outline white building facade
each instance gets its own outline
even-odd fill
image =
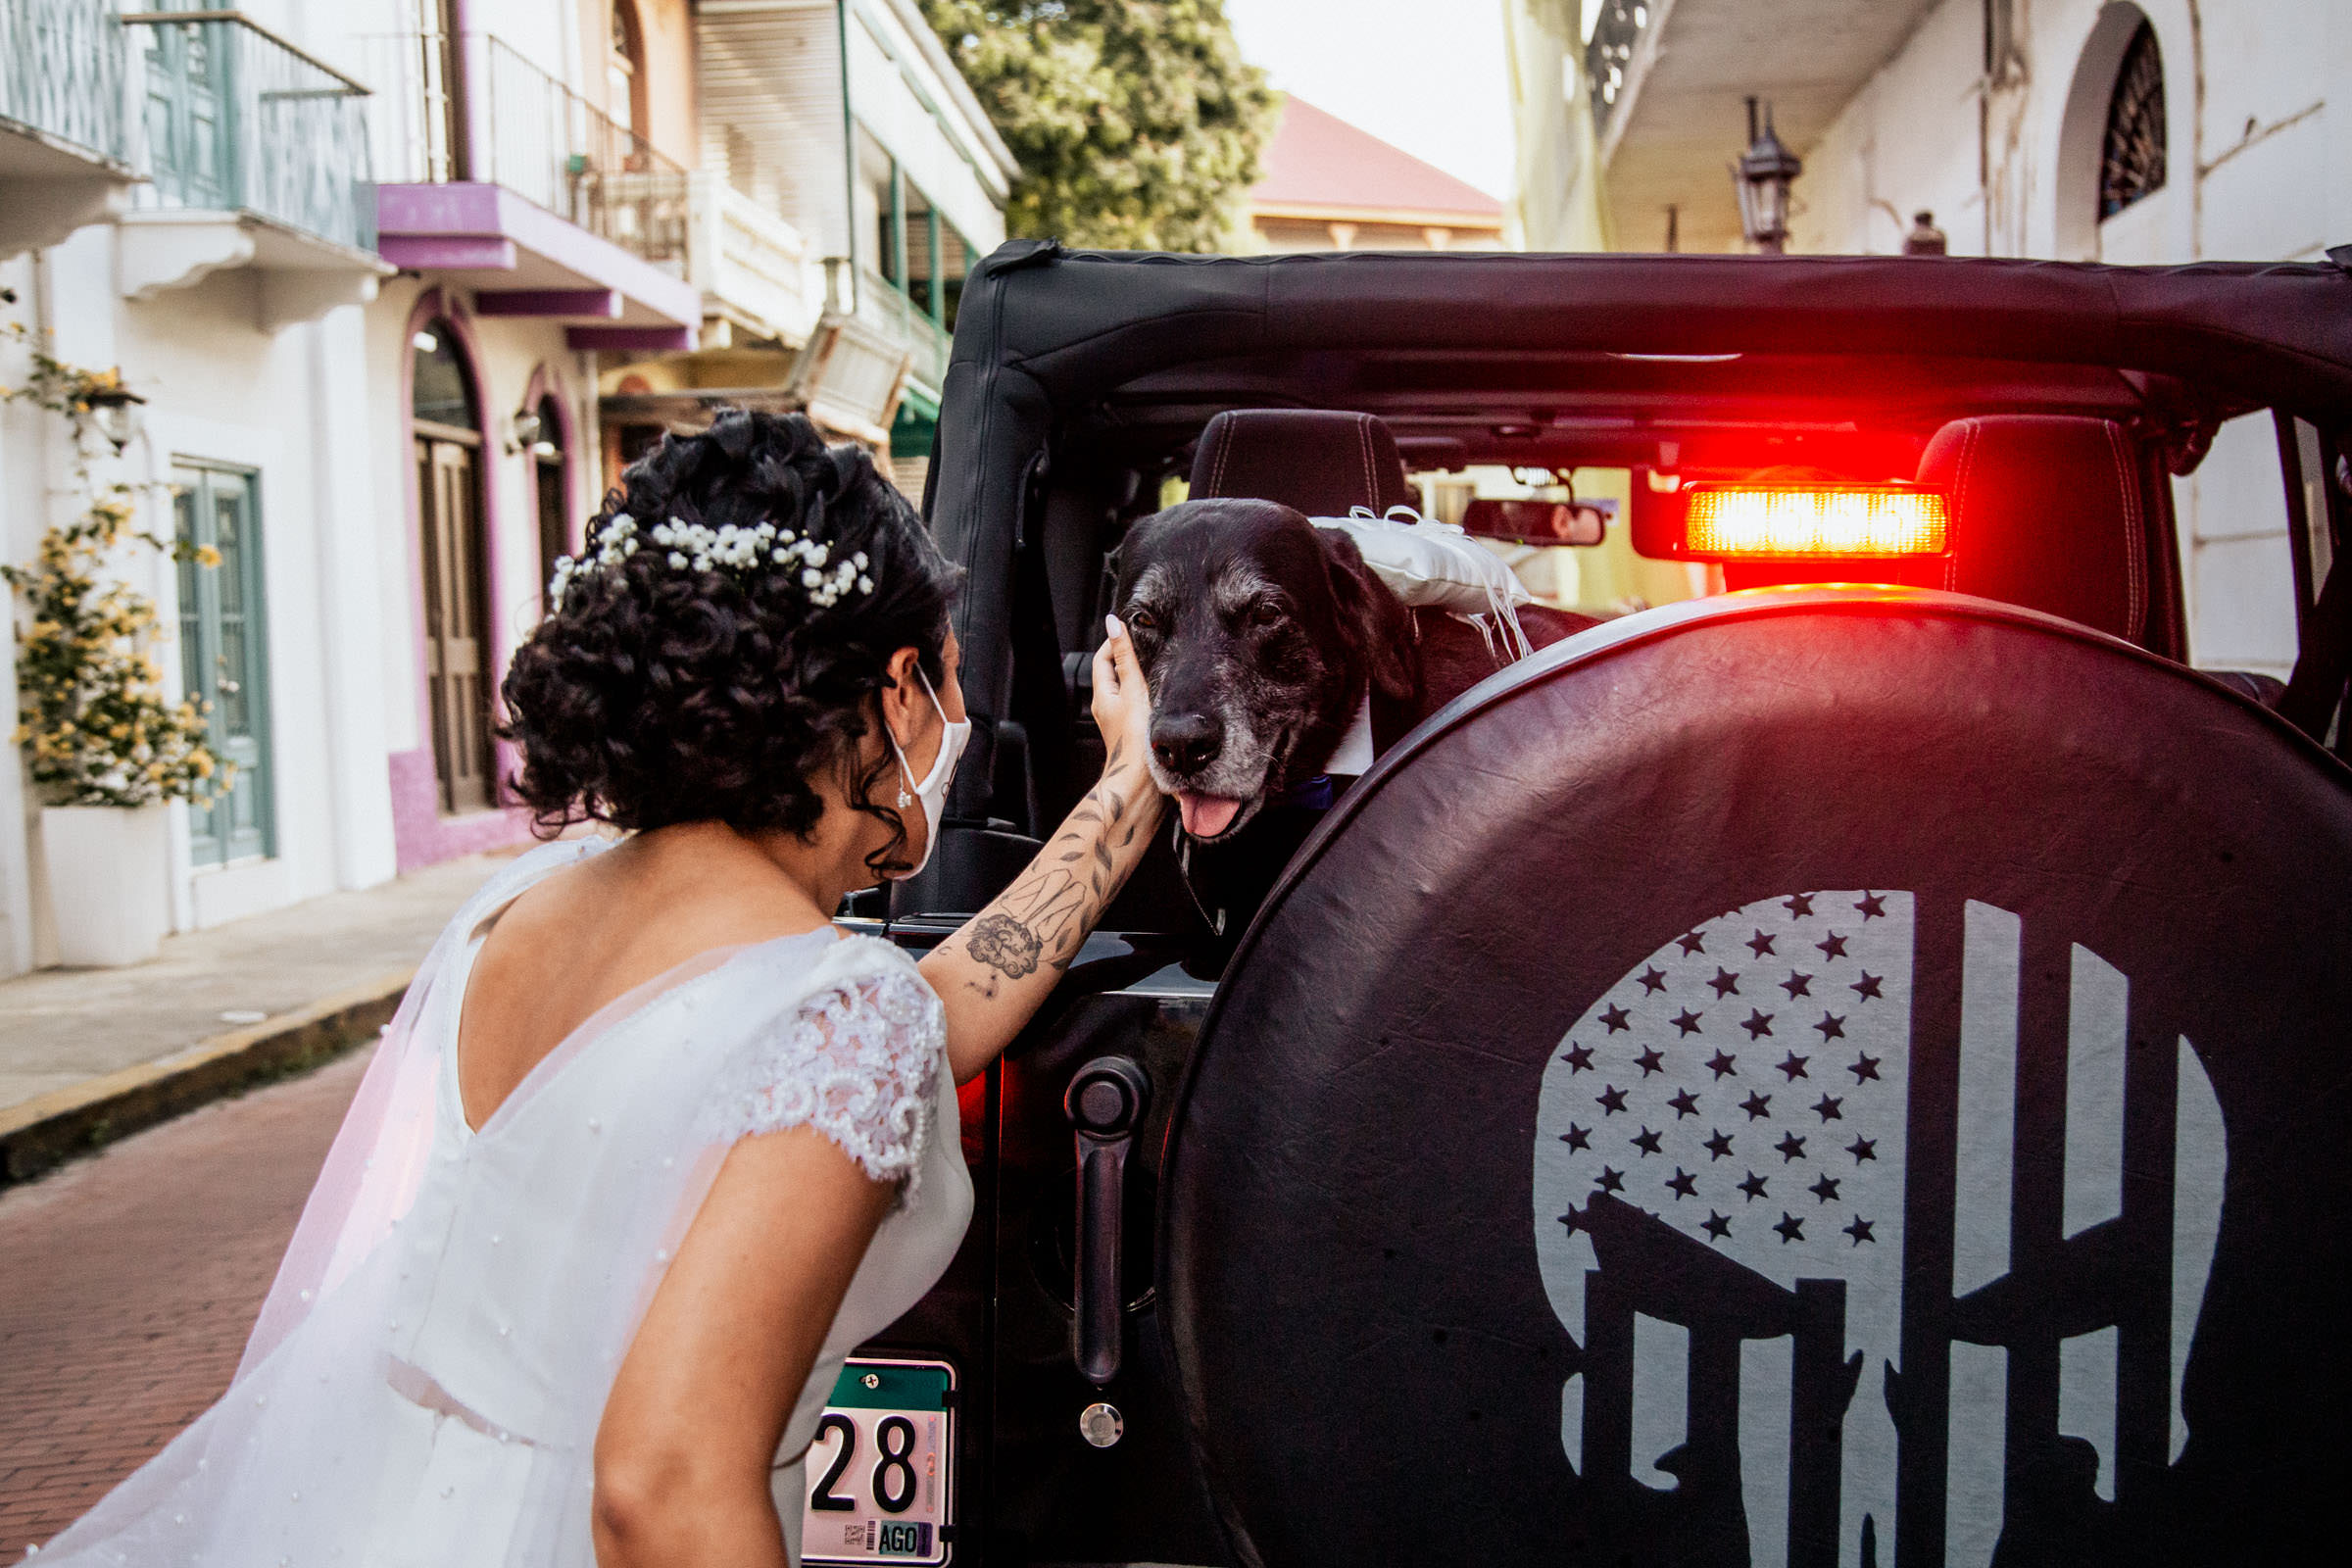
[[[234,791],[209,811],[172,808],[165,887],[171,925],[195,928],[392,874],[394,848],[381,732],[384,674],[380,479],[366,421],[365,314],[391,270],[376,254],[364,85],[337,66],[331,40],[305,39],[293,6],[265,0],[233,20],[167,4],[125,23],[106,0],[0,0],[0,280],[19,296],[12,313],[61,359],[90,368],[121,367],[125,384],[145,398],[143,426],[117,456],[87,436],[96,481],[132,485],[142,528],[218,549],[220,567],[176,569],[161,555],[137,551],[119,564],[159,609],[168,685],[213,702],[213,749],[241,763]],[[0,410],[0,547],[12,563],[29,560],[45,528],[81,510],[72,483],[74,432],[58,416],[19,403]],[[14,760],[0,768],[0,974],[55,960],[39,806]],[[0,382],[23,384],[24,352],[12,345]],[[15,728],[15,681],[0,693],[0,729]],[[110,868],[74,865],[66,876],[104,878]]]
[[[675,0],[249,0],[233,11],[183,0],[0,0],[0,284],[19,295],[10,312],[65,362],[119,371],[144,402],[141,427],[122,450],[24,403],[0,404],[0,560],[30,561],[46,528],[74,514],[74,451],[90,452],[96,479],[133,485],[143,528],[220,551],[219,568],[137,554],[119,567],[159,609],[168,687],[213,701],[213,747],[240,763],[236,791],[214,808],[171,808],[163,890],[172,929],[201,928],[529,836],[529,823],[501,787],[515,761],[496,736],[498,680],[538,617],[552,559],[572,549],[622,455],[605,431],[599,372],[712,362],[741,402],[859,411],[832,427],[882,447],[907,388],[945,364],[938,220],[908,262],[906,193],[913,173],[953,237],[955,273],[999,242],[1011,161],[908,2],[875,0],[784,4]],[[704,113],[718,33],[761,21],[815,21],[832,62],[810,135]],[[0,976],[59,961],[39,798],[16,759],[0,763]],[[888,149],[879,202],[899,191],[898,241],[855,184],[844,129]],[[829,193],[837,210],[811,225],[791,204],[796,182]],[[0,343],[0,386],[24,384],[25,348]],[[15,680],[0,683],[0,735],[18,723]],[[850,80],[865,83],[856,120],[841,113]]]
[[[1745,97],[1767,102],[1778,136],[1805,162],[1792,195],[1791,253],[1895,254],[1926,212],[1953,254],[2161,265],[2212,260],[2315,262],[2352,236],[2352,6],[2325,0],[1506,0],[1521,101],[1519,183],[1513,214],[1529,248],[1728,251],[1743,244],[1729,167],[1746,142]],[[2195,472],[2175,482],[2195,662],[2284,675],[2294,657],[2296,609],[2277,430],[2267,412],[2230,422]]]

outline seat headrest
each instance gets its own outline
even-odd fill
[[[1211,417],[1201,434],[1190,477],[1191,498],[1249,498],[1278,502],[1312,516],[1344,516],[1357,504],[1383,514],[1392,506],[1415,504],[1394,437],[1382,420],[1366,414],[1315,410],[1231,410]]]
[[[2135,642],[2143,639],[2148,602],[2145,527],[2135,451],[2124,428],[2113,420],[2085,416],[2018,415],[1966,417],[1946,424],[1934,436],[1921,460],[1919,481],[1942,489],[1950,500],[1952,550],[1936,578],[1926,584],[2046,612]]]

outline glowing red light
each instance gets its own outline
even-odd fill
[[[1685,550],[1691,557],[1716,559],[1903,557],[1943,554],[1947,545],[1947,507],[1941,493],[1896,485],[1826,485],[1781,486],[1698,484],[1689,490]]]

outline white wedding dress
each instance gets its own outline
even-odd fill
[[[466,1126],[457,1084],[454,1037],[466,981],[490,922],[529,885],[600,848],[577,842],[543,846],[494,876],[446,929],[387,1030],[324,1165],[228,1393],[172,1443],[39,1554],[42,1564],[350,1565],[354,1568],[589,1567],[593,1439],[612,1383],[644,1310],[730,1146],[744,1136],[805,1124],[829,1137],[875,1179],[901,1181],[901,1197],[861,1262],[785,1429],[773,1491],[795,1563],[804,1494],[801,1463],[844,1356],[913,1304],[948,1266],[972,1212],[939,1003],[907,957],[889,944],[827,929],[703,956],[605,1006],[539,1063],[476,1132]]]

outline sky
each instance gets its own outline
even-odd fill
[[[1244,58],[1266,70],[1274,88],[1293,93],[1498,198],[1507,199],[1512,177],[1513,149],[1500,0],[1224,0]]]

